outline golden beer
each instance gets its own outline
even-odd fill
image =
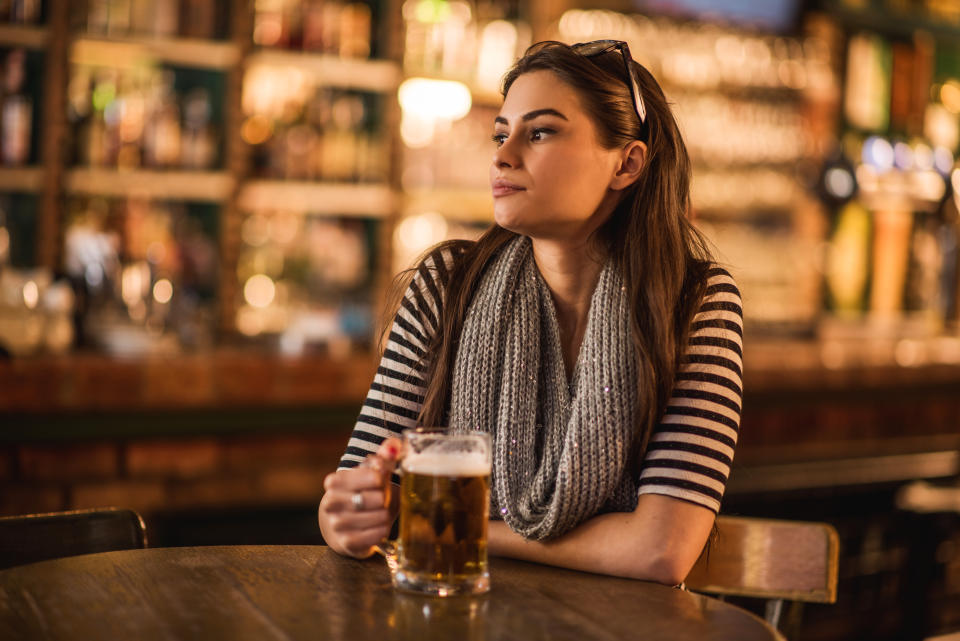
[[[442,435],[444,439],[483,437],[477,451],[461,451],[428,450],[408,454],[402,463],[399,539],[398,543],[399,563],[397,582],[400,587],[441,595],[485,592],[489,586],[489,575],[487,567],[487,537],[489,510],[490,465],[488,441],[485,435]]]

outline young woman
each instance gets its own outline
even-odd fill
[[[533,45],[504,77],[504,104],[494,123],[494,155],[490,170],[495,223],[477,242],[455,241],[438,246],[416,267],[396,315],[382,360],[339,469],[327,477],[318,519],[326,542],[340,553],[363,558],[388,533],[397,511],[385,492],[390,465],[359,466],[367,458],[381,463],[395,460],[400,430],[418,425],[487,430],[494,438],[489,545],[490,553],[583,570],[677,584],[683,581],[708,539],[728,476],[738,432],[741,405],[742,315],[739,292],[729,274],[711,262],[705,243],[688,221],[690,161],[661,88],[647,70],[632,60],[626,43],[606,40],[570,46],[550,41]]]

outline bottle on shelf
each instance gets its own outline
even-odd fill
[[[265,47],[306,51],[333,55],[345,58],[364,59],[371,56],[371,39],[373,18],[370,6],[366,2],[343,3],[336,0],[258,0],[255,4],[253,39],[255,44]]]
[[[220,2],[216,0],[181,0],[181,15],[180,19],[181,35],[192,38],[209,39],[216,37],[218,29],[218,11]]]
[[[222,0],[87,0],[85,13],[80,16],[87,33],[94,36],[127,36],[125,35],[164,37],[177,36],[202,39],[217,38],[222,30],[224,5]]]
[[[133,33],[161,37],[175,36],[179,34],[180,20],[180,13],[179,0],[133,0],[131,11],[130,28]]]
[[[375,223],[368,221],[270,210],[249,212],[241,225],[242,246],[238,260],[238,305],[235,323],[241,334],[252,339],[273,340],[283,353],[296,354],[308,349],[322,349],[335,354],[345,353],[358,346],[369,347],[371,327],[370,262],[372,249],[368,241]]]
[[[0,17],[8,18],[11,23],[25,25],[36,24],[40,20],[42,4],[41,6],[41,0],[6,0],[0,3]]]
[[[0,138],[0,149],[4,165],[15,166],[26,164],[30,159],[32,116],[32,100],[23,91],[25,73],[26,53],[21,49],[14,49],[7,54],[4,65],[2,108],[0,108],[0,127],[2,127],[2,138]]]
[[[181,160],[182,166],[187,169],[202,170],[211,168],[214,164],[216,149],[216,139],[211,121],[212,108],[210,94],[206,89],[198,87],[190,91],[184,98]]]

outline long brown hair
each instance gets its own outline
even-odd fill
[[[648,128],[646,161],[640,177],[627,189],[611,217],[593,234],[592,242],[600,254],[615,261],[623,276],[629,300],[634,301],[631,328],[638,373],[638,420],[634,437],[635,464],[642,456],[652,428],[664,413],[687,341],[690,324],[703,296],[711,260],[707,244],[688,219],[691,163],[674,117],[659,84],[645,68],[634,62],[633,70],[639,82],[646,107]],[[547,41],[532,45],[504,77],[502,95],[506,96],[514,81],[526,72],[549,70],[578,93],[582,103],[597,128],[600,144],[607,149],[620,148],[641,137],[641,124],[634,108],[620,53],[616,50],[586,59],[561,42]],[[436,257],[438,249],[452,250],[456,259],[446,279],[445,299],[438,328],[426,352],[426,394],[418,420],[421,425],[445,425],[449,409],[452,373],[462,327],[472,298],[488,263],[516,234],[494,224],[476,241],[449,241],[429,252]]]

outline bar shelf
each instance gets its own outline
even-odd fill
[[[241,54],[240,49],[236,44],[230,42],[190,38],[125,36],[121,37],[81,36],[74,41],[71,52],[71,61],[75,63],[102,66],[112,66],[134,64],[141,59],[150,59],[177,66],[220,71],[228,71],[240,61]]]
[[[318,77],[327,86],[386,93],[391,92],[399,85],[401,75],[399,66],[392,61],[372,59],[347,59],[331,55],[281,50],[261,49],[248,56],[245,63],[248,68],[261,65],[294,67]]]
[[[42,188],[44,173],[43,167],[27,166],[25,167],[6,167],[0,168],[0,192],[8,192],[39,193]]]
[[[273,209],[283,202],[282,209],[307,213],[312,213],[381,219],[389,217],[394,210],[395,194],[387,184],[327,183],[321,182],[270,180],[251,180],[242,185],[238,201],[240,208],[246,210]]]
[[[0,24],[0,46],[7,47],[21,47],[33,50],[42,50],[46,48],[49,37],[49,30],[43,27],[25,26],[6,24]]]
[[[125,197],[131,196],[209,202],[224,202],[230,197],[235,185],[235,178],[228,172],[128,170],[84,168],[70,170],[66,173],[65,190],[69,195],[91,195]]]

